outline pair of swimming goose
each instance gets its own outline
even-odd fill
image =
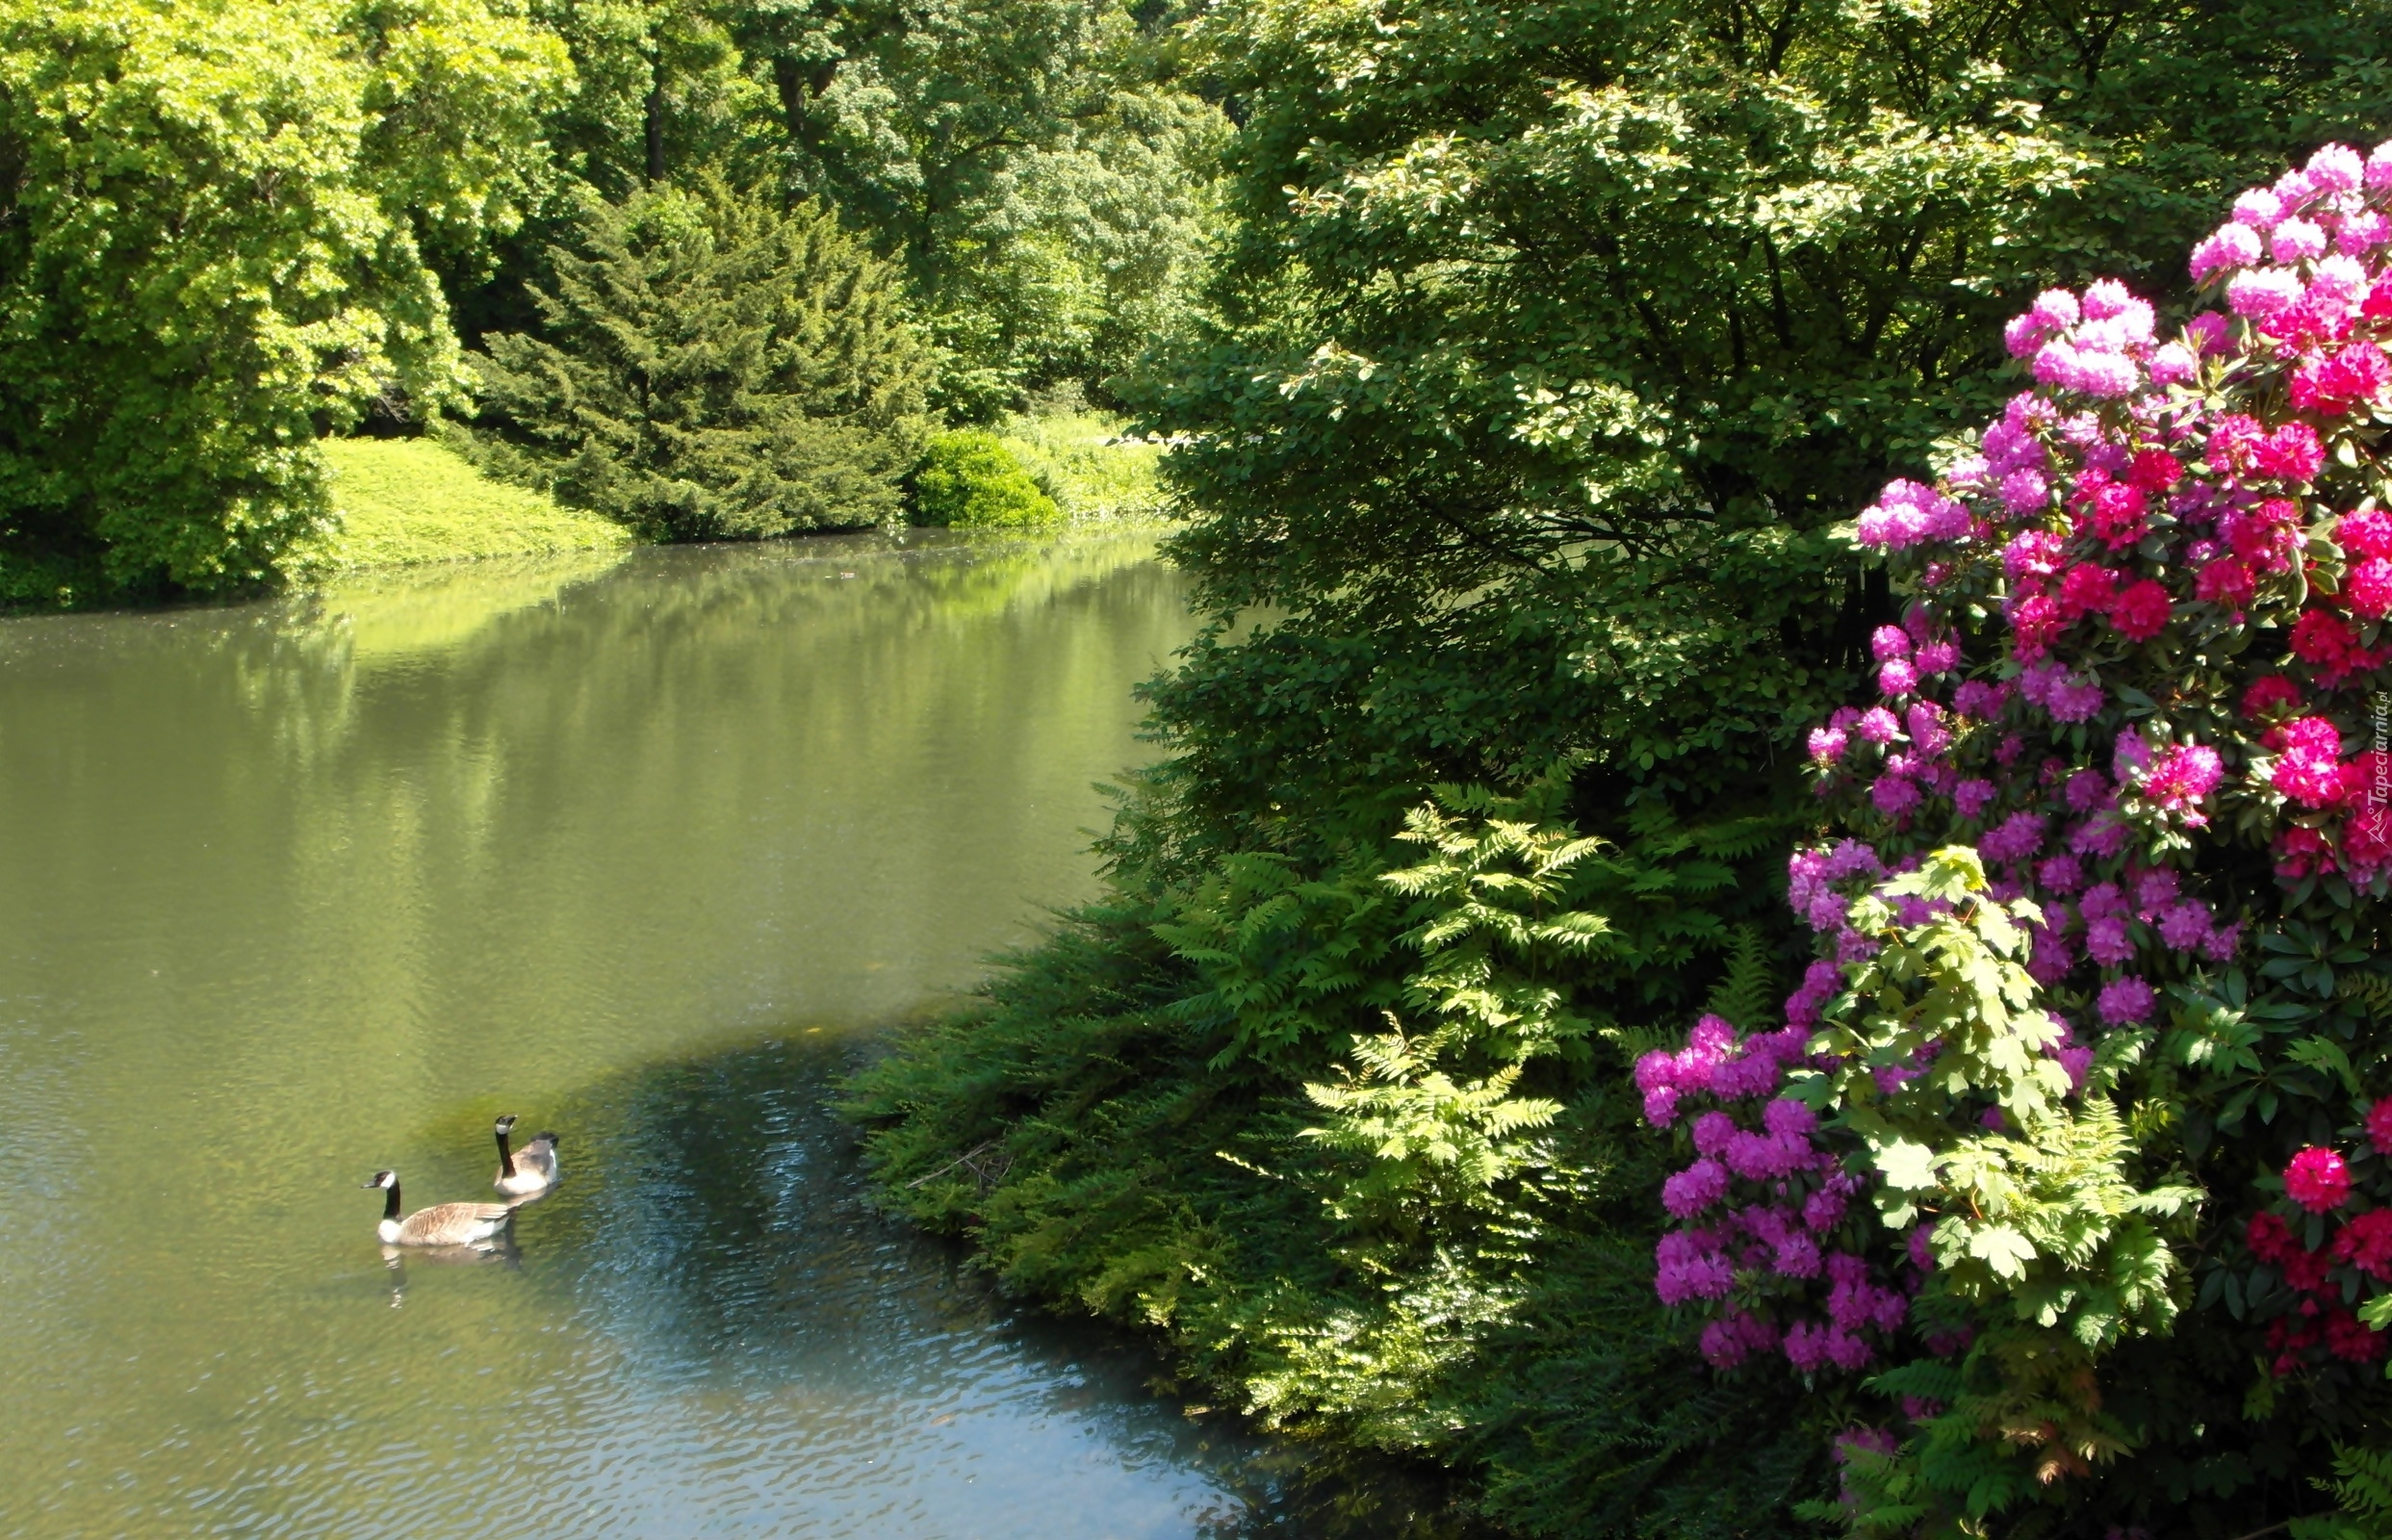
[[[510,1114],[498,1118],[494,1126],[500,1163],[494,1186],[518,1203],[450,1202],[426,1207],[402,1218],[399,1175],[393,1169],[380,1170],[363,1187],[383,1189],[388,1195],[377,1234],[385,1245],[469,1245],[493,1239],[507,1227],[520,1201],[545,1194],[557,1181],[556,1133],[543,1131],[516,1151],[509,1146],[516,1116]]]

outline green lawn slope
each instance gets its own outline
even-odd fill
[[[331,439],[321,446],[332,473],[331,499],[341,517],[338,529],[308,554],[309,565],[333,570],[614,548],[630,543],[624,527],[599,515],[563,506],[545,494],[493,481],[454,453],[428,440],[360,439]]]

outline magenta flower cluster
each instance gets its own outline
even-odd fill
[[[1788,1069],[1806,1061],[1806,1026],[1743,1037],[1717,1015],[1705,1015],[1680,1051],[1656,1050],[1640,1058],[1635,1070],[1649,1118],[1661,1127],[1676,1123],[1692,1100],[1714,1103],[1686,1119],[1695,1159],[1664,1183],[1662,1201],[1679,1224],[1656,1247],[1656,1289],[1664,1304],[1682,1305],[1727,1300],[1742,1278],[1766,1277],[1776,1284],[1772,1309],[1730,1308],[1705,1325],[1701,1349],[1714,1368],[1731,1369],[1761,1353],[1780,1352],[1802,1372],[1864,1369],[1879,1355],[1879,1344],[1902,1327],[1923,1269],[1908,1268],[1908,1288],[1896,1287],[1846,1242],[1859,1183],[1822,1142],[1817,1114],[1803,1101],[1778,1095]]]
[[[2281,1172],[2286,1198],[2302,1212],[2301,1237],[2279,1212],[2263,1209],[2249,1219],[2244,1236],[2251,1256],[2275,1270],[2299,1302],[2271,1323],[2265,1342],[2276,1375],[2288,1375],[2329,1358],[2363,1365],[2383,1357],[2392,1344],[2352,1311],[2350,1286],[2363,1278],[2379,1285],[2392,1284],[2392,1208],[2373,1207],[2352,1214],[2355,1182],[2348,1158],[2331,1146],[2310,1145],[2298,1150]],[[2377,1157],[2392,1156],[2392,1097],[2375,1099],[2362,1121],[2368,1142]]]
[[[1774,1348],[1806,1372],[1865,1365],[1903,1323],[1901,1277],[1915,1289],[1930,1259],[1865,1223],[1831,1107],[1824,1125],[1775,1094],[1853,966],[1884,943],[1853,919],[1861,897],[1907,928],[1933,911],[1884,887],[1934,846],[1974,845],[1996,901],[2033,901],[2027,965],[2061,1029],[2052,1052],[2081,1090],[2105,1036],[2159,1025],[2167,988],[2238,956],[2247,921],[2222,910],[2199,873],[2204,839],[2264,837],[2285,885],[2335,874],[2380,897],[2392,887],[2392,756],[2358,749],[2368,688],[2392,659],[2392,521],[2338,479],[2358,425],[2392,408],[2392,144],[2366,155],[2331,144],[2269,187],[2249,191],[2192,256],[2192,278],[2225,302],[2166,332],[2150,303],[2113,280],[2043,294],[2004,330],[2006,347],[2031,380],[1933,484],[1897,478],[1858,517],[1856,538],[1886,559],[1915,602],[1869,639],[1876,699],[1839,709],[1807,738],[1818,790],[1848,837],[1796,854],[1788,867],[1789,904],[1819,937],[1819,957],[1786,1004],[1786,1029],[1745,1037],[1709,1016],[1681,1052],[1649,1055],[1636,1071],[1652,1122],[1672,1127],[1697,1097],[1717,1104],[1690,1120],[1694,1156],[1663,1193],[1678,1228],[1656,1255],[1662,1299],[1706,1308],[1705,1354],[1724,1368]],[[2310,1204],[2335,1190],[2323,1153],[2285,1178]],[[2228,697],[2179,673],[2197,654],[2236,674]],[[1890,1097],[1928,1065],[1879,1069]]]

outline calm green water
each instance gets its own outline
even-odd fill
[[[483,1535],[499,1525],[553,1535],[1166,1536],[1259,1532],[1282,1501],[1273,1457],[1145,1393],[1149,1367],[1119,1346],[1012,1317],[939,1248],[870,1217],[822,1090],[870,1030],[949,995],[1049,906],[1089,892],[1097,780],[1139,757],[1130,690],[1187,634],[1176,578],[1136,544],[1003,552],[863,541],[468,570],[270,606],[0,623],[0,1535]],[[563,1131],[564,1186],[519,1216],[515,1251],[474,1264],[383,1255],[366,1176],[396,1166],[409,1204],[490,1195],[492,1116]]]

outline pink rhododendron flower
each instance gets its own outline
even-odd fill
[[[2250,461],[2254,474],[2290,482],[2305,482],[2314,478],[2324,462],[2324,449],[2313,427],[2303,422],[2287,423],[2254,445]]]
[[[2379,509],[2344,515],[2335,525],[2335,539],[2347,553],[2354,557],[2392,557],[2392,514]]]
[[[2336,1260],[2351,1264],[2379,1283],[2392,1282],[2392,1210],[2376,1209],[2353,1218],[2335,1238],[2330,1248]]]
[[[2287,1196],[2309,1213],[2326,1213],[2342,1206],[2350,1195],[2351,1178],[2347,1163],[2338,1152],[2320,1146],[2308,1146],[2296,1154],[2283,1172]]]
[[[1944,723],[1942,709],[1931,701],[1919,701],[1910,706],[1904,714],[1904,723],[1916,755],[1928,759],[1941,755],[1951,745],[1951,732]]]
[[[1714,1205],[1727,1192],[1729,1181],[1727,1169],[1716,1160],[1705,1156],[1664,1181],[1662,1192],[1663,1207],[1675,1218],[1687,1219]]]
[[[2073,328],[2081,319],[2081,311],[2076,297],[2067,290],[2053,289],[2039,294],[2029,312],[2043,324],[2051,329],[2064,330]]]
[[[1967,533],[1970,523],[1966,505],[1919,483],[1899,478],[1887,484],[1876,504],[1861,513],[1855,531],[1863,544],[1896,552],[1928,540],[1949,540]]]
[[[2249,564],[2237,557],[2228,555],[2217,557],[2203,564],[2197,575],[2195,594],[2198,600],[2237,610],[2247,608],[2256,594],[2256,576]]]
[[[2022,811],[2010,816],[1982,838],[1979,847],[1987,860],[2007,863],[2029,860],[2040,850],[2046,836],[2046,820],[2042,814]]]
[[[2217,355],[2227,351],[2231,345],[2232,331],[2231,324],[2224,314],[2211,311],[2198,314],[2187,321],[2180,331],[2184,344],[2199,356]]]
[[[2103,966],[2119,966],[2129,961],[2135,953],[2126,919],[2120,916],[2105,915],[2091,920],[2086,927],[2086,949],[2089,956]]]
[[[2128,976],[2114,981],[2102,988],[2096,1002],[2096,1011],[2103,1023],[2114,1025],[2137,1024],[2148,1020],[2155,1003],[2154,993],[2149,985],[2141,979]]]
[[[2172,611],[2171,599],[2165,586],[2155,579],[2144,579],[2128,586],[2118,594],[2109,605],[2108,616],[2111,626],[2131,640],[2139,642],[2148,641],[2159,635],[2167,627]]]
[[[2329,356],[2305,360],[2288,382],[2288,396],[2295,409],[2338,418],[2355,405],[2374,401],[2392,382],[2392,366],[2381,347],[2368,342],[2357,342],[2341,348]]]
[[[2180,953],[2194,953],[2206,942],[2212,932],[2212,917],[2207,908],[2198,901],[2188,901],[2165,912],[2157,926],[2164,944]]]
[[[2363,186],[2371,192],[2392,189],[2392,141],[2376,147],[2367,160]]]
[[[2366,1116],[2365,1125],[2371,1144],[2379,1154],[2392,1156],[2392,1096],[2379,1099],[2373,1103]]]
[[[2112,804],[2112,788],[2109,780],[2097,769],[2087,767],[2069,775],[2064,789],[2064,798],[2070,810],[2080,813],[2092,812]]]
[[[2279,222],[2270,235],[2270,252],[2276,262],[2288,265],[2322,256],[2326,252],[2328,242],[2325,230],[2311,220],[2296,218]]]
[[[2345,578],[2343,597],[2353,613],[2366,620],[2379,620],[2392,607],[2392,561],[2380,556],[2367,556],[2353,563]]]
[[[2304,611],[2296,623],[2289,642],[2293,655],[2316,667],[2323,681],[2330,684],[2349,669],[2352,653],[2356,649],[2357,637],[2346,622],[2325,610]]]
[[[2158,911],[2176,902],[2180,892],[2181,876],[2174,868],[2155,867],[2147,869],[2135,875],[2132,882],[2134,911],[2146,920],[2155,919]]]
[[[1698,1116],[1689,1125],[1689,1135],[1699,1155],[1716,1156],[1724,1152],[1730,1140],[1737,1130],[1735,1120],[1725,1112],[1713,1110]]]
[[[2284,215],[2282,200],[2273,192],[2262,189],[2251,189],[2240,194],[2233,205],[2234,218],[2258,232],[2270,230]]]
[[[2289,799],[2308,808],[2326,807],[2338,800],[2341,790],[2339,757],[2340,732],[2327,718],[2312,716],[2294,720],[2276,731],[2282,749],[2271,781],[2275,788]]]
[[[2372,903],[2392,881],[2392,752],[2345,752],[2338,721],[2364,732],[2377,671],[2392,669],[2392,510],[2363,505],[2378,414],[2392,420],[2392,143],[2367,158],[2337,144],[2242,199],[2192,256],[2212,306],[2164,340],[2151,305],[2112,280],[2045,294],[2004,329],[2004,345],[2034,375],[1927,484],[1894,480],[1861,517],[1861,534],[1913,603],[1869,640],[1882,704],[1840,708],[1808,738],[1823,809],[1883,838],[1809,847],[1788,861],[1788,905],[1815,931],[1817,957],[1785,1005],[1784,1033],[1744,1038],[1710,1017],[1680,1051],[1638,1060],[1637,1085],[1657,1124],[1692,1113],[1693,1164],[1669,1178],[1663,1200],[1681,1227],[1656,1253],[1656,1292],[1670,1304],[1709,1302],[1703,1350],[1720,1368],[1776,1354],[1807,1373],[1851,1371],[1916,1348],[1896,1338],[1932,1257],[1898,1258],[1892,1241],[1852,1219],[1868,1208],[1852,1130],[1781,1091],[1799,1069],[1806,1098],[1846,1084],[1902,1100],[1904,1112],[2022,1134],[1982,1096],[1943,1104],[1937,1065],[1958,1042],[1934,1042],[1893,1064],[1857,1063],[1809,1047],[1865,964],[1897,944],[1854,923],[1882,905],[1899,931],[1953,911],[1951,903],[1885,889],[1940,845],[1972,842],[1987,873],[1981,902],[2029,901],[2025,971],[2101,1032],[2157,1025],[2163,986],[2237,958],[2247,932],[2267,937],[2286,910],[2345,894],[2296,886],[2335,873]],[[2350,1313],[2351,1276],[2392,1287],[2392,1204],[2360,1203],[2340,1154],[2311,1147],[2285,1168],[2286,1213],[2334,1214],[2313,1248],[2274,1214],[2250,1222],[2251,1255],[2276,1270],[2300,1307],[2252,1323],[2278,1372],[2380,1360],[2392,1346]],[[2096,1050],[2063,1023],[2041,1049],[2082,1089]],[[2392,1095],[2366,1111],[2369,1147],[2392,1157]],[[2251,892],[2249,857],[2264,849],[2287,893]],[[1958,643],[2000,628],[1966,679]],[[2121,1091],[2136,1094],[2148,1068],[2119,1057]],[[2251,1205],[2220,1190],[2217,1202],[2240,1228]],[[1947,1356],[1967,1334],[1938,1330],[1925,1346]]]
[[[2144,782],[2143,796],[2163,810],[2180,815],[2191,827],[2205,827],[2205,820],[2198,807],[2216,787],[2224,777],[2223,760],[2214,748],[2199,744],[2171,747],[2158,756]]]
[[[2247,717],[2261,717],[2302,702],[2302,687],[2282,675],[2260,675],[2244,693],[2241,708]]]
[[[1900,818],[1915,809],[1922,800],[1922,794],[1916,783],[1903,776],[1889,775],[1878,778],[1870,786],[1870,796],[1872,803],[1880,813],[1890,818]]]
[[[2235,314],[2248,317],[2271,316],[2297,303],[2303,293],[2303,286],[2298,274],[2280,268],[2254,268],[2237,271],[2228,282],[2227,298],[2229,307]]]
[[[2197,284],[2204,283],[2218,272],[2229,269],[2247,267],[2260,260],[2263,252],[2262,239],[2257,229],[2242,222],[2227,222],[2195,246],[2189,264],[2192,279]]]
[[[2198,372],[2199,365],[2197,356],[2184,344],[2172,342],[2157,349],[2148,361],[2148,370],[2151,384],[2162,389],[2183,383],[2194,378]]]
[[[1681,1230],[1664,1235],[1657,1246],[1656,1293],[1665,1305],[1677,1305],[1700,1298],[1725,1297],[1734,1285],[1734,1270],[1729,1261],[1709,1244],[1711,1238],[1704,1233]]]
[[[1779,1342],[1779,1334],[1773,1325],[1746,1312],[1736,1312],[1707,1323],[1701,1335],[1700,1348],[1706,1360],[1715,1369],[1724,1371],[1736,1368],[1751,1357],[1775,1350]]]
[[[2006,574],[2014,582],[2047,578],[2059,572],[2065,561],[2065,543],[2060,536],[2049,530],[2035,529],[2022,532],[2013,538],[2004,549],[2003,563]]]
[[[2365,166],[2357,152],[2349,145],[2330,143],[2314,152],[2304,167],[2306,179],[2321,193],[2337,194],[2358,191],[2365,183]]]
[[[2078,563],[2068,570],[2062,578],[2055,601],[2064,618],[2072,620],[2083,615],[2106,610],[2115,599],[2121,586],[2121,576],[2117,571],[2093,563]]]
[[[2347,217],[2335,236],[2336,248],[2340,253],[2355,257],[2363,256],[2374,247],[2392,240],[2392,220],[2377,210],[2367,209]]]
[[[2366,266],[2349,256],[2336,254],[2314,264],[2303,304],[2315,308],[2319,321],[2324,323],[2316,334],[2321,341],[2337,341],[2351,333],[2347,306],[2362,299],[2370,292],[2371,284]]]
[[[1953,708],[1957,714],[1981,721],[1990,721],[1998,716],[2008,696],[2008,687],[1974,680],[1963,681],[1953,692]]]

